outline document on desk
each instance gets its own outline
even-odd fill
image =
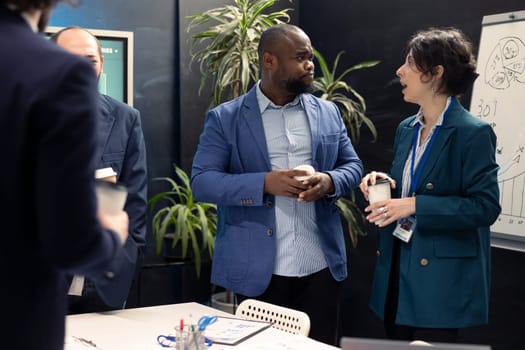
[[[227,345],[234,345],[238,344],[252,336],[270,327],[272,323],[258,321],[238,319],[239,318],[232,318],[219,316],[215,322],[205,328],[204,335],[215,343]]]
[[[265,331],[258,336],[250,339],[242,343],[235,347],[235,350],[337,350],[339,348],[315,340],[300,334],[293,334],[285,332],[271,333],[268,331],[267,335]]]

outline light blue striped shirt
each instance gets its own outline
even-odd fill
[[[316,221],[315,204],[299,202],[295,198],[280,196],[275,196],[276,229],[276,256],[274,274],[284,276],[302,277],[320,271],[328,266],[320,245]],[[283,169],[290,169],[302,164],[312,164],[311,135],[309,124],[300,96],[296,97],[293,101],[283,106],[277,106],[262,93],[257,83],[257,97],[264,128],[267,146],[272,170]]]
[[[423,128],[427,127],[424,122],[424,118],[422,110],[420,109],[417,114],[415,120],[411,124],[411,126],[415,126],[418,122],[420,125],[419,132],[417,137],[416,148],[415,162],[414,167],[415,172],[419,163],[435,131],[437,126],[442,126],[444,118],[444,114],[451,102],[451,97],[448,97],[446,105],[444,109],[438,118],[436,124],[432,128],[427,137],[425,141],[420,145],[421,131],[422,133]],[[412,146],[404,166],[402,182],[402,197],[407,197],[411,196],[411,171],[413,146]]]

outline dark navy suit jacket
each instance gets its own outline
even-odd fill
[[[123,252],[118,237],[113,232],[106,232],[101,228],[96,215],[97,208],[94,182],[96,139],[95,132],[97,105],[96,79],[91,65],[84,59],[67,53],[33,32],[27,22],[18,14],[0,5],[0,148],[2,163],[0,174],[0,215],[2,242],[0,257],[0,309],[5,320],[9,320],[0,330],[3,349],[62,349],[64,342],[64,320],[67,304],[67,286],[64,276],[65,272],[88,276],[95,279],[110,268],[115,254]]]
[[[125,209],[129,217],[129,235],[124,247],[124,254],[117,256],[112,265],[111,273],[105,275],[94,284],[100,296],[106,304],[115,307],[122,307],[127,298],[132,281],[142,255],[142,248],[145,244],[146,234],[147,188],[147,175],[146,152],[139,111],[102,93],[99,98],[99,106],[100,112],[97,125],[98,147],[99,160],[97,164],[97,168],[111,167],[117,174],[117,181],[125,185],[129,189]]]
[[[274,196],[264,193],[264,177],[271,168],[261,115],[254,87],[245,95],[219,106],[208,113],[203,133],[193,163],[191,184],[194,195],[199,200],[218,204],[218,229],[212,267],[212,282],[241,294],[249,296],[258,296],[267,288],[274,270],[275,248],[275,237],[273,233],[276,227]],[[318,230],[322,250],[334,279],[340,281],[347,278],[346,250],[341,223],[341,218],[335,203],[338,198],[348,193],[359,184],[362,174],[362,165],[349,139],[338,109],[335,104],[308,94],[302,94],[303,103],[310,127],[312,143],[312,165],[317,171],[328,173],[333,180],[335,195],[317,200],[315,204]]]

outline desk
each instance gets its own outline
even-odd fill
[[[215,315],[229,317],[233,315],[198,303],[185,303],[120,310],[102,313],[91,313],[66,316],[66,339],[65,350],[169,350],[158,345],[156,339],[159,334],[173,334],[175,327],[179,324],[179,320],[183,318],[187,324],[196,324],[199,318],[204,315]],[[333,350],[338,348],[318,342],[302,335],[293,335],[271,327],[234,346],[214,344],[208,349],[213,350],[225,350],[229,349],[242,350]],[[75,341],[73,336],[91,340],[97,347],[88,347]]]

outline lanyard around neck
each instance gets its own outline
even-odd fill
[[[418,165],[417,172],[416,174],[414,170],[416,157],[416,152],[419,135],[419,130],[420,126],[419,121],[416,126],[416,129],[414,134],[412,152],[411,170],[410,174],[411,180],[411,192],[412,196],[415,196],[417,187],[424,167],[428,159],[433,145],[442,125],[437,125],[435,130],[423,155]],[[454,100],[452,99],[449,104],[449,105],[444,113],[443,118],[442,124],[443,124],[448,113]]]

